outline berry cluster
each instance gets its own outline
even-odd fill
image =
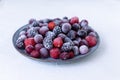
[[[58,18],[52,19],[47,19],[36,21],[38,20],[33,19],[29,20],[29,23],[26,29],[22,30],[19,34],[19,36],[16,41],[16,47],[20,49],[24,49],[31,57],[38,58],[47,58],[60,59],[65,60],[70,59],[77,56],[86,54],[89,52],[90,48],[94,47],[97,43],[97,35],[95,31],[90,27],[88,25],[88,21],[86,20],[82,20],[80,21],[78,17],[73,17],[69,19],[67,18],[69,17],[65,17],[62,19]]]

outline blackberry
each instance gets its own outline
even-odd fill
[[[37,34],[39,33],[33,28],[35,27],[31,27],[31,28],[27,30],[27,37],[33,37]]]
[[[22,40],[21,39],[17,39],[16,44],[17,47],[21,49],[25,48],[24,47],[24,44]]]
[[[73,46],[74,45],[70,42],[65,42],[67,43],[64,43],[61,49],[63,51],[68,51],[72,50]]]
[[[33,21],[31,25],[31,26],[35,27],[39,26],[39,22],[37,21]]]
[[[43,44],[46,49],[50,49],[53,48],[52,39],[48,37],[45,37],[43,41]]]
[[[61,33],[62,32],[60,27],[58,26],[56,26],[53,30],[53,32],[57,35]]]
[[[54,39],[56,35],[55,34],[54,32],[50,31],[48,31],[45,36],[49,38]]]
[[[71,40],[76,38],[76,32],[74,30],[70,30],[67,35]]]

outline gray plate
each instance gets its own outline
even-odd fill
[[[56,59],[49,58],[45,59],[40,59],[34,58],[29,55],[24,51],[26,50],[22,50],[16,47],[15,43],[19,35],[20,31],[21,31],[26,28],[27,28],[28,24],[20,28],[14,33],[13,37],[12,41],[13,39],[13,44],[17,51],[21,54],[25,56],[34,60],[46,62],[66,62],[70,61],[77,60],[83,57],[88,56],[88,55],[93,53],[98,47],[100,42],[99,35],[97,33],[96,31],[98,41],[97,42],[96,46],[92,47],[87,54],[81,55],[79,55],[71,59],[66,60]]]

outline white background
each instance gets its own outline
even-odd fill
[[[101,1],[93,0],[83,0],[85,1],[79,0],[42,0],[10,0],[2,0],[0,3],[0,80],[120,80],[120,50],[119,52],[120,38],[119,34],[120,32],[120,0],[99,0]],[[98,49],[91,55],[75,63],[71,63],[61,64],[52,63],[40,62],[29,59],[23,56],[17,52],[13,46],[12,41],[12,37],[15,31],[25,24],[27,23],[30,18],[42,19],[46,18],[65,17],[63,16],[68,16],[69,18],[73,16],[77,16],[81,19],[86,19],[89,21],[89,25],[93,27],[99,34],[101,39],[101,43]]]

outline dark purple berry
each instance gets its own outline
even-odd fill
[[[53,30],[53,32],[57,35],[61,33],[62,32],[60,27],[59,26],[55,26]]]
[[[84,30],[78,30],[77,35],[82,38],[85,38],[87,36],[87,32]]]
[[[60,59],[65,60],[69,59],[70,57],[69,53],[68,52],[64,52],[60,54]]]
[[[77,31],[81,28],[79,24],[78,23],[74,23],[72,26],[72,29],[76,31]]]
[[[26,35],[26,31],[21,31],[19,34],[19,36],[24,35]]]
[[[72,42],[72,41],[69,37],[65,37],[64,40],[64,42]]]
[[[62,33],[58,34],[58,37],[61,37],[63,40],[66,36],[66,35]]]
[[[29,22],[29,24],[31,24],[35,21],[37,20],[35,19],[30,19]]]
[[[74,45],[79,46],[79,42],[76,40],[74,40],[73,43]]]
[[[49,57],[49,53],[47,49],[45,48],[41,48],[40,50],[41,58],[48,58]]]
[[[76,56],[80,54],[78,46],[73,46],[73,51]]]
[[[39,31],[40,34],[45,35],[47,31],[48,33],[49,30],[47,26],[44,26],[40,28]]]
[[[65,16],[64,18],[63,16],[63,19],[67,19],[69,18]]]
[[[45,37],[43,41],[43,44],[46,49],[52,49],[53,47],[53,42],[51,38],[47,37]]]
[[[78,37],[76,39],[80,44],[81,39],[82,38]]]
[[[80,26],[84,27],[88,26],[88,21],[87,20],[83,20],[80,22]]]
[[[66,33],[71,30],[71,25],[68,23],[63,23],[62,26],[62,30],[65,34]]]
[[[36,50],[41,50],[39,49],[43,48],[43,44],[36,44],[35,47]]]
[[[90,31],[89,36],[97,37],[97,36],[96,32],[91,32]]]
[[[40,34],[36,34],[34,37],[34,41],[37,43],[41,43],[43,40],[43,36]]]
[[[73,48],[73,44],[70,43],[72,42],[67,42],[65,43],[64,43],[61,49],[63,51],[69,51]]]
[[[27,37],[33,37],[37,34],[39,33],[33,28],[35,27],[31,27],[31,28],[27,30]]]
[[[76,32],[74,30],[70,30],[67,35],[70,39],[75,39],[76,37]]]
[[[16,42],[16,46],[21,49],[25,48],[24,47],[24,45],[23,40],[22,42],[19,38]]]
[[[87,45],[88,47],[88,42],[84,39],[82,39],[79,44],[81,45],[79,46],[83,45]]]

